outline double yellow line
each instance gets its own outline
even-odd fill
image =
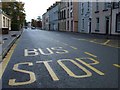
[[[11,48],[3,60],[0,64],[0,79],[2,79],[3,74],[9,62],[14,51],[14,49],[15,49],[17,44],[15,43]],[[18,40],[17,39],[17,41],[18,41]]]

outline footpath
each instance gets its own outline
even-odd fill
[[[18,38],[21,36],[22,32],[23,31],[9,31],[9,34],[0,35],[0,62],[1,62],[8,52],[9,50]]]

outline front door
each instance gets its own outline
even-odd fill
[[[106,17],[106,34],[109,34],[109,17]]]
[[[89,18],[89,22],[87,23],[89,23],[88,28],[88,32],[91,33],[91,18]]]

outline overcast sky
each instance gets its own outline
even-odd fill
[[[60,0],[18,0],[16,1],[21,1],[25,3],[25,9],[27,17],[26,15],[26,17],[27,21],[31,21],[31,19],[35,19],[39,16],[42,16],[51,5],[57,1],[62,1]],[[76,1],[81,1],[79,2],[83,1],[84,2],[89,0],[73,0]],[[102,2],[103,1],[103,2],[107,1],[111,1],[112,0],[98,0]],[[91,0],[89,1],[94,1],[94,2],[97,0]],[[66,0],[61,0],[64,1],[68,1]],[[118,1],[120,0],[116,0]]]
[[[54,2],[59,1],[57,0],[19,0],[25,3],[25,9],[27,17],[26,15],[26,17],[27,21],[31,21],[31,19],[36,19],[38,15],[39,16],[43,16],[41,15],[43,14],[47,11],[45,10],[49,8],[48,7],[52,5]]]

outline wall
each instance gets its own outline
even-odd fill
[[[78,32],[82,32],[82,33],[90,33],[90,22],[91,22],[91,18],[92,18],[92,3],[91,2],[89,2],[89,7],[88,7],[88,2],[79,2],[79,7],[78,7],[79,11],[78,11],[78,15],[80,16],[78,17]],[[84,29],[82,28],[83,22],[82,21],[84,19]],[[82,14],[82,9],[83,9],[83,14]],[[88,9],[90,10],[88,11]],[[85,3],[83,4],[83,3]],[[83,6],[82,5],[83,5]]]
[[[50,30],[58,30],[58,9],[59,5],[58,4],[54,6],[49,10],[49,18],[50,26]]]
[[[119,12],[120,12],[120,11],[118,11],[120,9],[113,9],[112,12],[112,26],[111,23],[111,8],[108,8],[106,11],[104,8],[104,2],[99,2],[99,12],[97,13],[95,13],[96,9],[96,3],[95,2],[91,3],[93,4],[92,7],[93,8],[92,13],[92,33],[107,34],[106,31],[106,17],[110,18],[109,19],[109,29],[108,34],[112,34],[117,35],[120,33],[115,32],[116,30],[115,31],[116,27],[115,29],[116,23],[116,14]],[[101,31],[97,32],[96,29],[96,18],[99,17],[99,30]]]

